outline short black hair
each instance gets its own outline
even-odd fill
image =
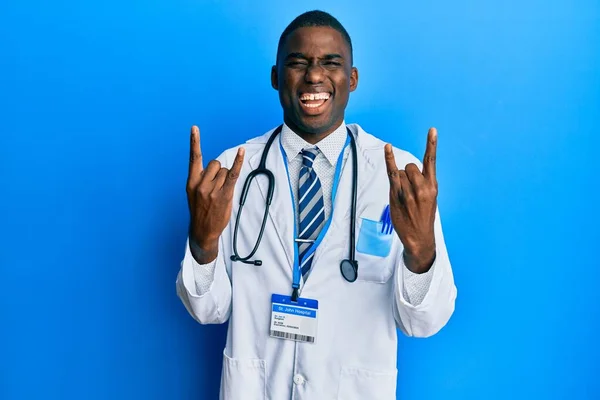
[[[312,10],[304,13],[295,18],[286,28],[281,35],[279,40],[277,52],[277,60],[279,60],[280,53],[285,41],[290,34],[298,28],[309,27],[329,27],[334,29],[339,32],[348,44],[350,50],[351,60],[353,57],[353,51],[351,39],[348,33],[341,23],[334,17],[330,14],[326,12],[318,10]]]

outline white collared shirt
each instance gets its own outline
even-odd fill
[[[313,168],[321,184],[324,199],[325,221],[330,217],[332,208],[332,191],[336,167],[339,157],[347,138],[346,124],[342,123],[336,130],[314,145],[307,142],[284,124],[281,133],[281,143],[286,155],[288,162],[288,167],[296,213],[298,216],[298,203],[297,199],[298,193],[299,174],[303,164],[300,152],[304,149],[317,147],[320,151],[317,155],[313,163]],[[347,148],[343,159],[345,160],[349,153]]]

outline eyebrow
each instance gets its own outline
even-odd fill
[[[291,53],[286,56],[285,58],[286,60],[292,58],[308,59],[308,57],[302,53],[296,52],[295,53]],[[325,56],[321,57],[322,59],[329,60],[339,58],[343,59],[343,58],[340,54],[334,53],[332,54],[326,54]]]

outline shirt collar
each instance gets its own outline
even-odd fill
[[[342,150],[346,141],[346,137],[347,135],[345,122],[343,122],[337,129],[314,145],[307,142],[294,132],[285,124],[283,124],[281,134],[281,142],[287,157],[290,161],[299,155],[302,149],[307,148],[318,147],[321,152],[326,158],[332,166],[336,163],[340,153]]]

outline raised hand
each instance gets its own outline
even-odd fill
[[[428,271],[435,258],[435,243],[434,224],[437,206],[438,187],[436,177],[436,160],[437,132],[436,128],[429,128],[427,144],[423,162],[423,172],[413,163],[407,164],[404,170],[399,170],[396,164],[391,145],[387,143],[384,150],[387,170],[390,183],[390,212],[393,225],[396,232],[404,246],[404,257],[407,268],[413,272],[420,273]]]
[[[230,220],[234,188],[242,168],[244,156],[244,148],[239,148],[231,169],[223,168],[218,160],[211,160],[205,169],[203,168],[202,155],[200,144],[200,134],[197,126],[193,126],[191,130],[190,143],[190,154],[189,171],[186,189],[191,220],[190,225],[190,248],[193,256],[199,264],[205,264],[214,260],[218,252],[218,239]]]

